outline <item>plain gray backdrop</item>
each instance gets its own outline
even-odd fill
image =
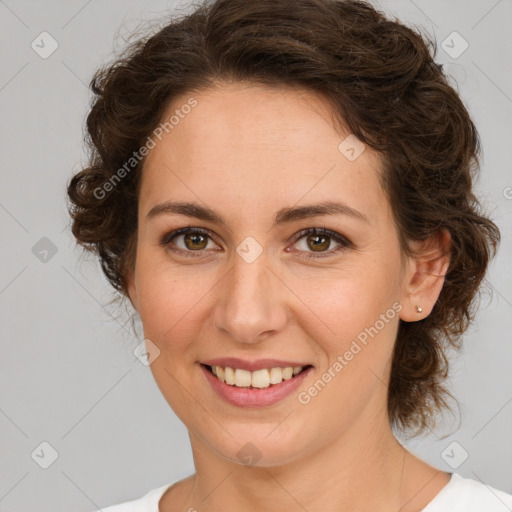
[[[95,260],[76,249],[67,218],[65,188],[68,179],[86,163],[82,137],[90,96],[87,86],[94,71],[121,49],[127,36],[143,20],[161,20],[178,4],[169,0],[144,1],[140,0],[0,0],[0,67],[1,157],[0,218],[1,233],[0,298],[1,323],[0,400],[0,512],[84,512],[141,496],[151,489],[185,477],[194,472],[187,431],[159,392],[150,372],[132,353],[141,340],[132,336],[129,326],[111,315],[111,291]],[[461,417],[446,422],[430,435],[405,442],[411,451],[442,470],[453,471],[512,493],[512,175],[511,170],[512,80],[512,2],[508,0],[381,0],[381,8],[435,36],[438,48],[437,60],[453,78],[481,134],[484,153],[477,191],[484,207],[501,229],[503,241],[486,279],[493,296],[485,295],[476,321],[465,336],[463,354],[452,363],[451,388],[461,404]]]

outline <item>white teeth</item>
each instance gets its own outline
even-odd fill
[[[235,371],[230,367],[226,367],[224,370],[224,375],[225,381],[227,384],[234,385],[235,383]]]
[[[281,369],[282,368],[272,368],[270,371],[270,383],[275,384],[282,382],[283,377],[283,373]]]
[[[289,379],[293,377],[293,367],[287,367],[282,370],[283,379]]]
[[[239,387],[247,387],[251,386],[251,372],[246,370],[240,369],[236,369],[235,372],[235,385]]]
[[[300,366],[296,367],[287,367],[283,368],[277,367],[269,369],[263,369],[252,372],[241,369],[235,369],[230,367],[212,366],[212,372],[220,381],[233,386],[242,387],[266,388],[273,384],[278,384],[285,380],[290,379],[302,371],[304,367]]]
[[[262,388],[269,387],[271,381],[269,376],[269,372],[267,369],[263,369],[252,372],[251,383],[253,387]]]

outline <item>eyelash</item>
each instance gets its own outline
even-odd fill
[[[328,257],[332,255],[348,248],[353,247],[353,244],[346,238],[339,234],[324,227],[325,228],[310,228],[300,231],[295,239],[294,244],[306,235],[324,235],[340,244],[337,248],[317,254],[313,252],[300,256],[309,259],[315,259]],[[180,235],[184,234],[195,233],[207,236],[212,239],[209,231],[203,228],[191,227],[187,227],[178,229],[164,235],[159,244],[175,253],[189,257],[198,257],[202,256],[205,249],[196,251],[178,249],[174,249],[170,246],[171,240]]]

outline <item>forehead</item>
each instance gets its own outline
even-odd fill
[[[227,84],[197,93],[186,94],[174,100],[163,117],[164,123],[175,113],[175,122],[146,157],[139,203],[142,216],[156,203],[172,199],[198,201],[221,208],[228,215],[233,214],[240,220],[244,215],[244,207],[251,215],[256,211],[274,211],[283,206],[324,201],[341,201],[375,219],[384,214],[387,207],[378,177],[382,162],[378,154],[360,142],[355,150],[365,149],[356,159],[348,158],[344,151],[347,143],[358,144],[347,130],[336,128],[333,123],[333,112],[326,100],[311,91],[287,88],[271,88],[261,85]],[[182,109],[192,97],[196,103],[194,107]]]

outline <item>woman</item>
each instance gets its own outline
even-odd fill
[[[479,146],[477,132],[466,110],[419,34],[361,2],[325,0],[217,0],[175,20],[150,38],[138,42],[111,66],[98,72],[91,83],[96,97],[87,121],[91,152],[90,165],[71,179],[68,189],[74,234],[80,244],[97,253],[109,282],[131,303],[143,322],[147,360],[162,394],[188,429],[196,472],[188,478],[151,491],[141,499],[107,508],[108,512],[335,510],[385,512],[504,511],[512,508],[512,496],[455,473],[438,470],[406,450],[393,435],[393,428],[418,434],[434,426],[436,413],[448,406],[446,349],[457,346],[472,317],[471,306],[500,239],[497,226],[481,212],[472,190]]]

